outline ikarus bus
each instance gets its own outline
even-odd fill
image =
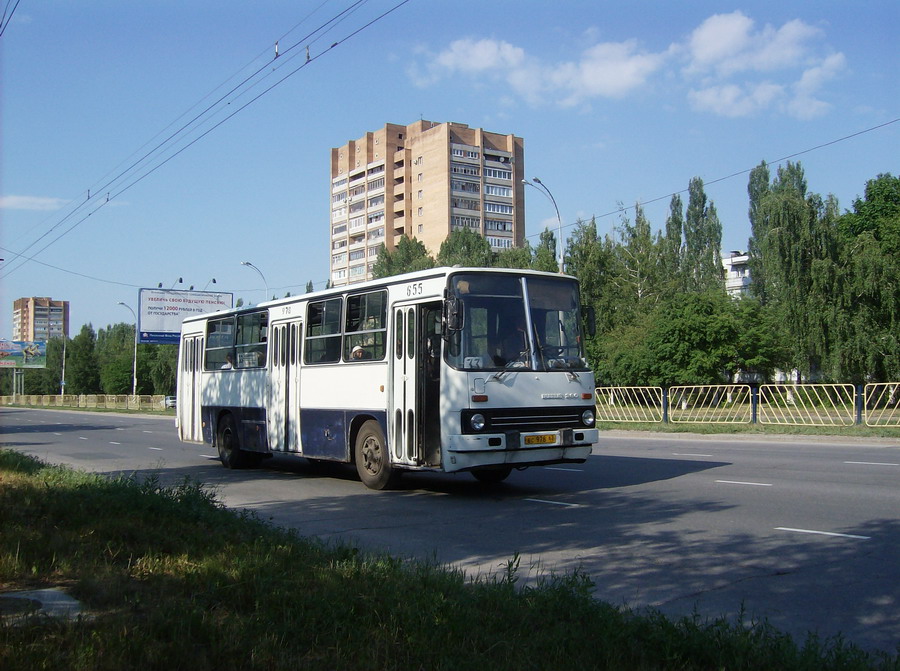
[[[177,381],[177,424],[180,440],[214,445],[224,467],[249,468],[276,453],[354,464],[363,483],[374,490],[389,487],[403,471],[469,472],[482,482],[500,482],[515,469],[554,464],[584,462],[598,438],[594,410],[594,376],[584,360],[584,332],[591,329],[592,313],[582,314],[577,279],[564,275],[530,271],[472,268],[438,268],[184,319],[182,328]]]

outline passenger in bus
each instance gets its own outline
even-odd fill
[[[234,368],[234,363],[232,354],[228,353],[225,357],[225,363],[221,367],[222,370],[228,370]]]
[[[371,359],[371,354],[361,346],[357,345],[352,349],[351,354],[351,359],[356,360],[366,360]]]

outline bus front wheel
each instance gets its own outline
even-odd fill
[[[356,438],[354,455],[357,471],[361,481],[369,488],[379,490],[388,488],[394,484],[399,473],[392,468],[388,451],[383,433],[379,424],[373,420],[367,420],[361,427]]]
[[[472,474],[479,482],[487,484],[496,484],[502,482],[511,474],[512,468],[510,467],[499,467],[501,468],[480,469],[472,471]]]

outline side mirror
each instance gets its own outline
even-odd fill
[[[460,309],[461,305],[460,300],[456,297],[451,297],[446,300],[445,307],[445,319],[448,331],[458,331],[462,329],[463,325],[463,316]]]

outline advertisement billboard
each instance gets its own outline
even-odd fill
[[[47,364],[46,349],[46,341],[18,341],[0,340],[0,367],[9,368],[45,368]]]
[[[168,344],[179,343],[181,323],[184,318],[198,314],[213,312],[233,308],[233,294],[224,292],[215,292],[154,289],[139,289],[138,330],[138,343]]]

